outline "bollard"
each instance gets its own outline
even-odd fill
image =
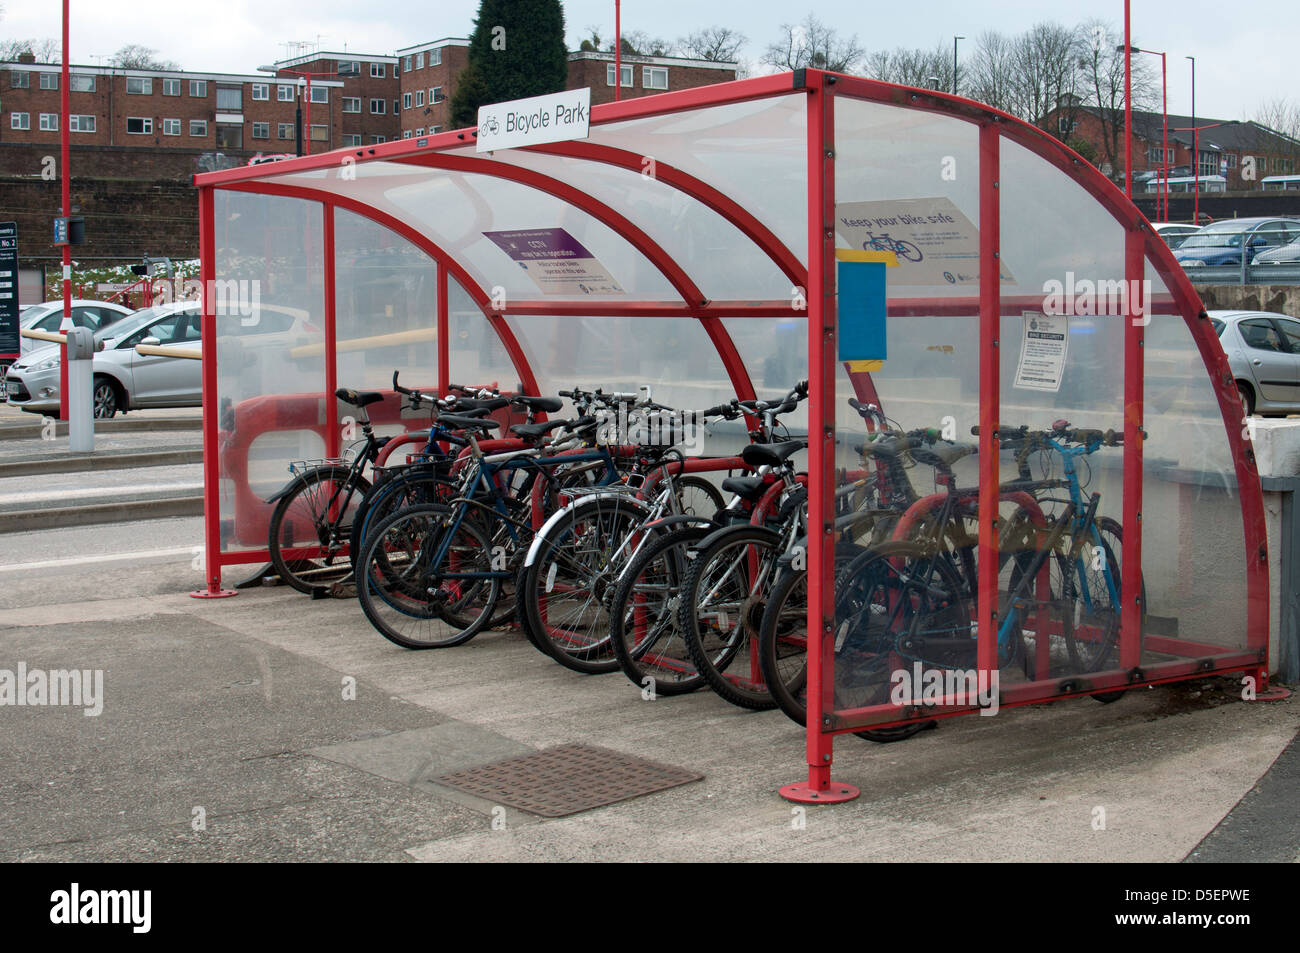
[[[67,332],[69,447],[74,452],[92,452],[94,448],[93,360],[95,349],[93,332],[89,328],[74,327]]]

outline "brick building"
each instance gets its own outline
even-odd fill
[[[469,41],[463,38],[446,38],[398,50],[400,72],[399,133],[404,139],[440,132],[450,127],[451,98],[454,93],[457,77],[467,65]]]
[[[731,81],[736,78],[737,64],[672,57],[622,55],[621,60],[621,79],[620,98],[626,99],[652,95],[662,92],[696,87]],[[568,89],[592,88],[591,101],[593,105],[615,101],[615,55],[611,52],[576,52],[569,54]]]
[[[399,98],[399,57],[352,53],[318,52],[278,61],[274,65],[277,78],[295,83],[301,78],[300,73],[312,73],[312,122],[316,125],[315,112],[322,99],[315,87],[322,82],[341,83],[338,93],[339,137],[327,148],[352,147],[389,141],[401,135],[401,125],[397,110]],[[327,151],[326,147],[315,143],[313,151]],[[357,75],[337,76],[341,73],[352,73]]]
[[[1300,141],[1253,121],[1225,120],[1169,114],[1168,119],[1168,163],[1171,178],[1190,176],[1198,172],[1200,177],[1223,176],[1228,191],[1252,191],[1262,189],[1261,181],[1267,176],[1295,174],[1300,163]],[[1118,145],[1119,165],[1123,162],[1123,114],[1120,110],[1115,119],[1103,121],[1103,113],[1094,107],[1076,106],[1071,111],[1060,110],[1049,116],[1048,128],[1055,130],[1062,140],[1081,139],[1095,148],[1103,172],[1122,177],[1122,168],[1107,169],[1102,161],[1105,151],[1102,146],[1103,138],[1111,122],[1119,123]],[[1132,110],[1134,179],[1142,184],[1162,170],[1162,140],[1164,117],[1160,112]],[[1193,168],[1193,151],[1199,151],[1199,171]]]

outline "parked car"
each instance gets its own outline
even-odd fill
[[[1290,316],[1271,312],[1215,310],[1207,312],[1224,349],[1247,415],[1300,412],[1300,321]]]
[[[131,317],[96,331],[95,340],[102,348],[93,359],[94,416],[105,420],[120,412],[149,407],[201,406],[201,362],[190,358],[138,354],[136,344],[182,345],[189,350],[201,349],[199,303],[188,301],[165,304],[136,312]],[[244,318],[232,314],[228,320],[238,322],[240,346],[253,350],[271,347],[268,363],[280,366],[288,359],[281,350],[294,345],[324,341],[321,329],[310,323],[306,311],[261,305],[257,314]],[[11,404],[28,412],[53,415],[59,414],[60,348],[51,344],[24,356],[11,367],[5,382]],[[218,317],[218,330],[226,317]]]
[[[110,325],[132,313],[130,308],[114,303],[77,299],[71,301],[71,316],[74,326],[96,329]],[[20,330],[34,329],[54,333],[58,331],[62,323],[64,301],[58,300],[29,305],[20,310],[19,325]],[[12,360],[0,359],[0,402],[7,400],[4,379]],[[35,341],[20,336],[20,354],[24,355],[35,348],[44,347],[46,342]]]
[[[1286,263],[1300,261],[1300,240],[1257,254],[1251,264]]]
[[[1171,250],[1180,248],[1187,238],[1196,234],[1201,230],[1201,226],[1179,223],[1160,223],[1153,226],[1156,231],[1165,242]]]
[[[1244,248],[1249,260],[1259,253],[1300,240],[1300,218],[1251,217],[1219,220],[1204,226],[1194,235],[1188,236],[1175,252],[1175,257],[1185,269],[1199,267],[1240,265]]]

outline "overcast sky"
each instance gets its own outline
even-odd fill
[[[288,41],[319,41],[321,50],[383,53],[428,40],[469,34],[478,0],[209,0],[72,0],[72,62],[92,65],[127,43],[142,43],[188,70],[248,72],[285,55]],[[1123,0],[923,0],[821,0],[815,4],[784,0],[622,0],[623,28],[671,39],[709,25],[726,25],[740,30],[750,40],[742,56],[757,62],[767,44],[781,36],[781,23],[800,20],[810,10],[845,34],[856,34],[864,49],[950,45],[955,33],[970,37],[962,47],[973,50],[973,38],[987,28],[1013,34],[1043,19],[1070,25],[1097,16],[1122,24]],[[1136,45],[1169,53],[1169,109],[1176,113],[1190,113],[1190,54],[1197,57],[1197,113],[1214,118],[1250,118],[1263,100],[1300,97],[1293,52],[1300,35],[1300,1],[1258,0],[1230,5],[1196,0],[1133,0],[1133,35]],[[1,0],[0,36],[6,39],[58,37],[61,30],[59,0]],[[604,37],[613,36],[614,0],[565,0],[566,24],[571,49],[595,25]]]

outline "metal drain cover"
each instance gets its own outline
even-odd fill
[[[546,817],[562,817],[702,779],[702,775],[612,750],[574,743],[437,777],[433,781],[484,799]]]

